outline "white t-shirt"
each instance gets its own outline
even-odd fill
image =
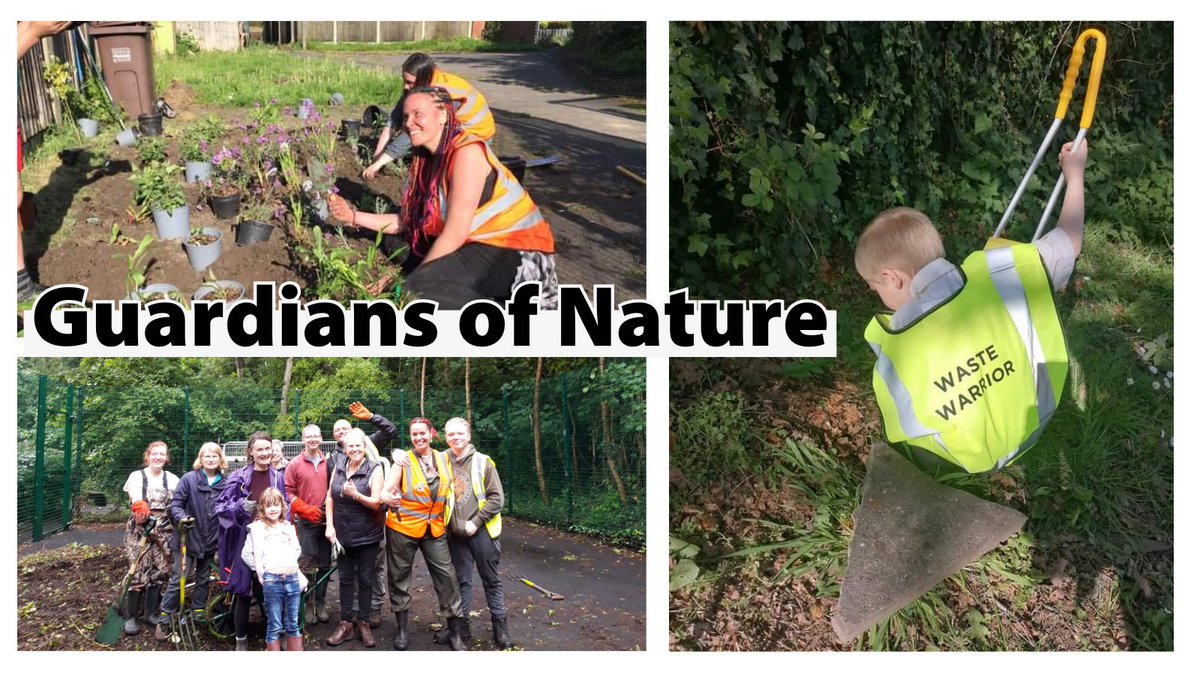
[[[151,503],[162,498],[156,492],[162,490],[163,482],[162,476],[152,476],[146,469],[146,488],[147,494],[143,496],[143,481],[142,470],[136,470],[131,473],[122,489],[129,497],[131,503],[143,500]],[[169,471],[164,470],[167,482],[167,495],[164,500],[168,503],[180,479]]]
[[[899,330],[909,325],[939,305],[963,287],[965,282],[958,267],[944,258],[939,258],[921,269],[912,279],[913,298],[895,312],[890,323],[891,330]],[[1074,269],[1076,258],[1074,248],[1069,236],[1060,228],[1056,228],[1034,243],[1048,272],[1054,291],[1065,287]]]

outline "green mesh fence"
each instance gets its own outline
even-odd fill
[[[130,472],[142,467],[143,452],[150,441],[163,440],[171,448],[168,469],[179,476],[189,470],[203,442],[231,443],[230,453],[254,431],[265,430],[284,441],[287,456],[298,454],[301,428],[317,423],[329,441],[334,421],[345,418],[370,433],[374,426],[353,420],[346,407],[355,400],[396,423],[400,433],[384,450],[407,447],[407,421],[416,416],[429,417],[440,430],[449,417],[469,416],[465,391],[419,391],[374,389],[310,389],[129,387],[71,387],[36,376],[22,375],[19,380],[19,539],[36,540],[69,525],[84,503],[128,504],[121,488]],[[505,385],[500,391],[472,392],[470,406],[474,445],[495,459],[506,493],[505,514],[638,545],[644,543],[645,517],[644,365],[614,363],[608,372],[627,369],[619,383],[608,383],[588,369],[545,377],[537,388],[533,380]],[[46,387],[44,411],[39,399],[39,386]],[[66,415],[67,406],[74,406],[75,415]],[[445,450],[443,437],[434,446]],[[44,442],[36,437],[44,429]]]

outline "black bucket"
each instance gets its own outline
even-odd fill
[[[218,219],[227,220],[233,218],[238,214],[240,206],[240,193],[236,193],[226,196],[214,196],[210,198],[212,209],[214,214]]]
[[[521,157],[508,156],[498,158],[506,168],[510,170],[519,182],[523,183],[526,167],[526,161]]]
[[[264,242],[269,240],[274,228],[269,224],[244,220],[239,223],[237,227],[236,243],[240,246],[244,246],[260,242]]]
[[[138,118],[140,132],[142,136],[161,136],[163,131],[162,122],[162,116],[159,112],[145,115],[139,115]]]
[[[343,119],[341,125],[341,131],[344,137],[348,139],[356,139],[359,137],[361,128],[361,122],[357,119]]]

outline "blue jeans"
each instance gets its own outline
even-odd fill
[[[267,617],[267,630],[266,643],[278,642],[283,632],[289,637],[297,637],[301,635],[299,628],[299,615],[301,596],[299,573],[284,575],[265,573],[263,586],[264,600]]]

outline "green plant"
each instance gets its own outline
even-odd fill
[[[209,162],[209,141],[203,134],[192,128],[187,131],[182,137],[180,143],[180,148],[181,158],[186,162]]]
[[[137,140],[136,154],[139,165],[144,166],[154,163],[164,162],[167,159],[166,148],[167,143],[165,138],[159,137],[143,136]]]
[[[147,234],[139,243],[135,251],[125,258],[127,270],[126,281],[126,289],[129,296],[136,296],[145,284],[146,280],[146,267],[142,262],[149,248],[155,241],[155,236]]]
[[[159,163],[147,165],[129,179],[136,185],[134,198],[136,203],[147,205],[154,209],[165,211],[171,211],[186,205],[186,197],[182,182],[177,178],[183,171],[182,167],[172,164]]]
[[[240,220],[264,223],[270,223],[274,218],[274,213],[277,207],[274,202],[268,203],[258,200],[252,200],[243,204],[242,207]]]
[[[176,55],[183,57],[200,53],[200,47],[198,42],[194,35],[186,31],[176,33],[175,37]]]

